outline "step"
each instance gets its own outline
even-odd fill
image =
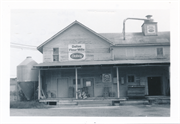
[[[169,97],[164,96],[166,97],[161,96],[163,97],[157,97],[153,96],[155,97],[146,97],[147,99],[150,103],[151,104],[170,104],[171,100],[171,98]]]
[[[107,106],[111,106],[111,104],[110,103],[106,104],[108,103],[105,104],[101,103],[98,103],[94,104],[78,104],[79,107],[96,107]]]
[[[73,105],[77,105],[78,103],[77,102],[67,101],[60,101],[56,103],[58,104],[57,105],[61,106],[64,105],[69,105],[67,106]]]
[[[120,105],[149,105],[149,101],[147,100],[129,100],[125,101],[120,101]]]
[[[79,105],[80,104],[108,104],[112,102],[110,101],[105,101],[101,100],[103,101],[77,101]]]
[[[149,99],[149,103],[152,104],[170,104],[170,101],[172,100],[168,99]]]

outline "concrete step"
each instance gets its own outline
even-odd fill
[[[107,106],[111,106],[111,104],[106,104],[108,103],[102,104],[104,103],[97,103],[99,104],[95,103],[97,104],[93,103],[91,104],[78,104],[79,107],[96,107]]]
[[[170,99],[148,99],[150,104],[170,104]]]
[[[170,104],[171,100],[172,99],[168,96],[147,96],[146,98],[149,102],[151,104]]]
[[[78,106],[85,107],[92,107],[97,106],[95,107],[106,106],[110,106],[111,105],[111,101],[101,100],[95,100],[89,101],[81,100],[83,101],[79,100],[78,102]]]
[[[77,101],[79,105],[80,104],[108,104],[112,102],[110,101],[105,101],[101,100],[103,101]]]
[[[149,101],[147,100],[128,100],[124,101],[120,101],[119,105],[149,105]]]
[[[57,105],[61,106],[64,105],[70,106],[71,105],[77,105],[78,103],[77,102],[67,101],[60,101],[56,103],[58,104]]]

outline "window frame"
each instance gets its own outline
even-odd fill
[[[57,48],[54,48],[53,49],[53,62],[59,61],[59,53],[59,48],[55,47]],[[57,54],[56,52],[54,52],[55,49],[56,49],[58,50]],[[55,60],[55,55],[57,58],[57,60]]]
[[[78,78],[77,80],[77,84],[80,85],[81,85],[81,78]],[[74,86],[75,84],[76,86],[76,79],[74,79],[72,81]]]
[[[127,77],[127,83],[135,83],[135,78],[137,77],[133,74],[128,74]],[[133,76],[134,77],[134,81],[133,82],[129,82],[128,76],[129,78],[129,76]]]
[[[157,47],[156,49],[156,53],[158,57],[160,57],[164,56],[164,51],[163,47]],[[159,52],[158,49],[163,49],[161,51],[163,52]],[[162,54],[157,54],[160,53]]]

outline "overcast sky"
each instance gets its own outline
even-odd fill
[[[35,48],[42,43],[59,31],[61,30],[71,23],[76,20],[80,22],[88,27],[98,33],[122,33],[123,25],[123,20],[127,18],[146,18],[145,15],[151,15],[155,22],[158,22],[158,31],[170,31],[170,10],[166,9],[158,10],[159,9],[153,10],[154,9],[149,10],[123,9],[12,9],[11,12],[11,57],[10,64],[11,62],[10,73],[11,71],[10,77],[16,77],[16,68],[27,56],[31,56],[36,62],[41,63],[42,61],[42,54],[38,51]],[[132,20],[128,20],[126,23],[126,32],[141,32],[141,26],[143,23],[143,21]],[[22,47],[15,47],[18,43]],[[30,45],[25,47],[21,45]],[[33,49],[26,49],[31,48]]]

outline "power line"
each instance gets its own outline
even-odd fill
[[[36,50],[38,49],[29,47],[21,46],[11,45],[12,48],[25,49],[35,50],[38,51]]]
[[[10,46],[14,48],[24,49],[37,50],[37,47],[35,46],[22,44],[16,43],[11,42],[11,45]]]
[[[38,47],[36,46],[28,45],[16,43],[11,42],[11,44],[24,46],[31,47]]]

